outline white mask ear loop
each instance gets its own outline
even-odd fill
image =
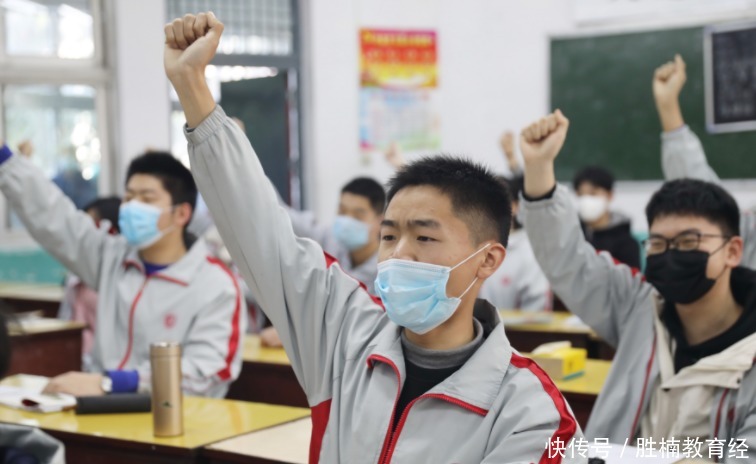
[[[167,234],[171,232],[176,228],[175,224],[171,224],[165,230],[161,230],[159,228],[158,230],[161,234],[161,238]],[[166,208],[161,211],[161,214],[158,218],[158,222],[161,216],[166,213],[171,213],[175,211],[175,209],[180,205],[170,205],[172,206]]]
[[[463,264],[468,261],[473,257],[490,246],[492,245],[490,243],[485,245],[481,248],[456,265],[451,268],[450,273],[452,271]]]
[[[464,260],[452,268],[451,267],[450,272],[466,262],[476,255],[490,246],[490,243],[484,246]],[[464,297],[474,285],[477,282],[478,278],[477,275],[472,282],[462,294],[458,298],[460,299]]]
[[[477,276],[476,276],[473,281],[468,287],[458,298],[461,299],[465,296],[472,287],[477,281],[478,280]]]

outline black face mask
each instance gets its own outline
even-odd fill
[[[707,293],[716,284],[716,279],[711,279],[707,277],[706,273],[709,256],[708,252],[698,250],[690,251],[680,251],[673,248],[661,254],[648,256],[645,275],[648,282],[656,288],[666,300],[673,303],[688,304],[697,300]]]

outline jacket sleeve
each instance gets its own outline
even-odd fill
[[[65,464],[65,449],[63,443],[51,437],[36,427],[23,425],[0,424],[0,448],[7,447],[11,447],[19,449],[33,456],[41,463],[58,464]]]
[[[300,237],[312,239],[322,246],[325,242],[329,231],[326,227],[318,222],[313,212],[309,211],[303,211],[297,210],[282,202],[281,205],[286,211],[291,221],[294,233]]]
[[[732,437],[725,445],[723,451],[723,458],[722,462],[726,464],[738,464],[753,459],[756,455],[756,411],[752,411],[745,419],[741,427],[736,430]],[[742,447],[744,442],[747,448],[742,454],[738,451],[738,447]]]
[[[243,342],[247,324],[247,314],[242,293],[238,281],[230,274],[228,278],[234,281],[232,285],[225,282],[211,282],[210,288],[217,294],[195,318],[190,331],[182,342],[182,389],[185,394],[210,397],[224,397],[230,385],[239,375],[242,365]],[[151,363],[147,360],[137,367],[139,378],[139,391],[151,391]]]
[[[719,184],[721,180],[708,163],[705,152],[699,139],[696,135],[687,125],[677,130],[662,134],[662,165],[666,181],[682,178],[692,178]],[[742,211],[740,220],[741,224],[741,234],[745,243],[744,257],[746,261],[742,264],[750,268],[755,265],[753,261],[747,261],[756,259],[756,209]]]
[[[524,310],[537,311],[548,310],[552,309],[552,296],[548,280],[535,259],[531,254],[532,261],[528,263],[525,274],[521,280],[523,285],[520,291],[520,309]]]
[[[212,213],[221,236],[241,274],[278,332],[297,376],[311,404],[315,405],[330,398],[333,377],[340,374],[333,366],[342,366],[346,340],[370,340],[369,333],[379,329],[380,321],[385,320],[382,310],[359,285],[357,281],[343,273],[333,259],[327,256],[316,242],[295,236],[288,213],[279,204],[277,195],[267,178],[255,153],[243,132],[227,118],[221,107],[217,107],[194,131],[187,131],[191,163],[198,186]]]
[[[700,141],[693,131],[686,125],[674,131],[662,133],[661,137],[662,143],[662,168],[666,180],[671,180],[683,178],[689,178],[698,179],[710,182],[719,183],[720,179],[707,162],[704,150]]]
[[[0,165],[0,189],[33,238],[48,252],[92,288],[98,289],[103,256],[106,247],[115,245],[120,239],[98,229],[86,213],[78,211],[70,199],[48,179],[28,160],[20,156],[14,156]]]
[[[514,434],[499,441],[493,451],[486,456],[481,464],[532,464],[538,462],[544,462],[558,464],[588,464],[587,449],[584,457],[574,443],[579,440],[584,440],[582,432],[578,431],[573,439],[563,446],[554,444],[549,447],[549,443],[557,426],[543,424],[544,426]]]
[[[584,435],[567,402],[545,373],[536,366],[534,371],[527,365],[535,365],[533,361],[527,359],[527,364],[513,377],[506,378],[507,388],[512,393],[507,399],[504,407],[495,422],[486,452],[482,463],[489,464],[551,463],[558,464],[587,463],[587,459],[580,456],[577,442],[585,441]],[[541,372],[543,379],[533,375],[536,371]]]
[[[565,187],[559,185],[551,198],[535,201],[529,201],[523,198],[520,202],[526,229],[536,258],[551,284],[553,290],[570,309],[612,346],[617,347],[622,330],[638,302],[650,297],[652,287],[646,283],[640,273],[623,264],[616,264],[608,253],[598,253],[585,239],[579,224],[577,213]]]

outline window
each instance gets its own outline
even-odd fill
[[[6,45],[4,52],[10,56],[51,57],[65,59],[92,59],[94,55],[94,36],[92,6],[87,0],[49,1],[14,0],[2,0],[4,36]]]
[[[246,132],[253,140],[256,151],[268,175],[283,198],[297,208],[301,203],[301,179],[299,89],[298,79],[300,74],[298,44],[297,0],[167,0],[167,16],[170,20],[192,13],[211,10],[225,24],[224,32],[212,65],[205,72],[215,99],[221,103],[229,116],[236,117],[246,126]],[[172,152],[188,165],[187,145],[182,132],[185,119],[177,98],[173,92],[171,121],[172,133]]]
[[[294,53],[294,16],[292,0],[217,0],[213,1],[195,0],[168,0],[168,18],[178,18],[187,13],[194,13],[211,9],[217,17],[222,19],[225,27],[223,36],[219,45],[219,52],[228,55],[263,55],[286,56]]]
[[[35,149],[30,158],[81,207],[101,193],[110,192],[109,175],[101,171],[107,164],[108,149],[106,123],[108,70],[103,56],[102,45],[103,2],[99,0],[0,0],[0,137],[15,151],[21,142],[30,140]],[[21,227],[0,207],[0,229]]]

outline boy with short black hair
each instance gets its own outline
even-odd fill
[[[280,333],[290,361],[312,407],[313,431],[309,462],[368,462],[561,463],[562,459],[548,443],[566,444],[582,435],[563,397],[541,369],[512,350],[494,307],[475,298],[482,284],[504,259],[509,217],[507,192],[486,169],[464,160],[440,156],[404,167],[390,184],[389,202],[382,221],[376,285],[383,307],[313,241],[297,237],[247,138],[214,102],[204,77],[204,70],[214,55],[224,26],[210,13],[182,17],[166,25],[165,67],[186,114],[190,156],[197,182],[236,264]],[[583,457],[568,462],[587,462]]]
[[[345,270],[366,286],[371,294],[375,294],[373,286],[377,272],[377,255],[379,243],[379,229],[386,201],[386,194],[382,185],[374,179],[367,177],[358,177],[347,183],[341,190],[338,208],[338,215],[330,225],[324,225],[319,223],[312,212],[295,210],[284,205],[289,213],[295,233],[302,237],[311,238],[319,243],[324,250],[339,260]]]
[[[567,134],[568,120],[558,111],[523,130],[521,147],[525,159],[524,222],[536,255],[556,294],[588,325],[617,350],[610,373],[594,407],[586,429],[589,439],[608,438],[610,442],[635,444],[635,438],[644,439],[640,446],[660,447],[663,440],[698,441],[704,457],[719,457],[721,462],[740,462],[733,451],[741,440],[747,455],[756,445],[756,369],[752,368],[756,357],[756,272],[740,267],[744,241],[737,235],[739,218],[736,201],[718,185],[690,179],[668,182],[652,196],[646,211],[651,237],[645,242],[647,269],[645,277],[625,265],[616,263],[606,252],[597,254],[582,236],[573,205],[565,189],[555,183],[554,162]],[[711,440],[724,440],[724,455],[706,454]],[[712,445],[708,452],[716,453],[717,447]]]
[[[241,337],[246,327],[246,317],[236,279],[222,263],[209,257],[204,241],[196,241],[185,232],[192,215],[197,191],[191,172],[168,153],[147,153],[131,161],[125,183],[126,191],[119,213],[119,236],[98,229],[85,212],[78,211],[69,199],[24,157],[15,156],[4,145],[0,151],[0,189],[35,240],[87,285],[98,292],[98,310],[94,344],[91,356],[91,373],[72,372],[53,378],[46,388],[46,392],[62,392],[80,396],[149,390],[151,379],[149,351],[151,342],[176,341],[182,344],[183,391],[197,395],[223,397],[231,381],[238,376],[241,368]]]
[[[666,179],[693,178],[715,183],[721,182],[719,177],[708,163],[702,144],[696,135],[685,123],[679,101],[679,97],[687,78],[685,61],[678,53],[672,61],[668,62],[656,69],[653,80],[653,92],[663,131],[661,135],[662,168]],[[741,212],[740,223],[740,233],[744,241],[744,250],[743,265],[750,268],[756,268],[756,208]]]
[[[578,199],[578,212],[586,238],[596,250],[609,252],[616,260],[635,268],[640,268],[640,245],[633,237],[629,218],[618,212],[610,210],[610,204],[613,198],[615,180],[613,174],[605,168],[598,166],[587,166],[576,173],[573,179],[573,187]]]

